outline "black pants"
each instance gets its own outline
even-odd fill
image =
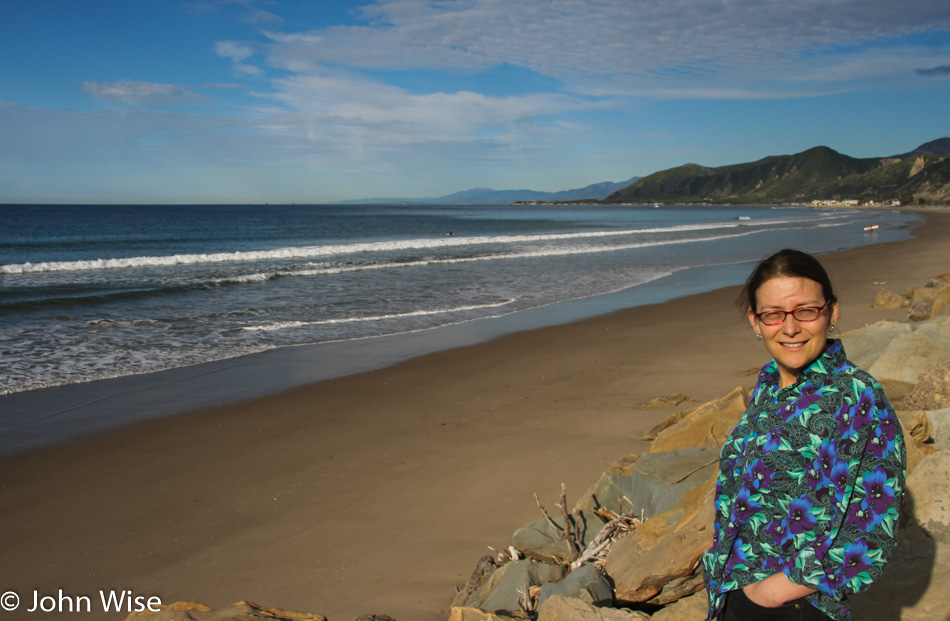
[[[794,600],[776,608],[769,608],[761,606],[751,601],[745,594],[743,590],[739,589],[727,592],[725,608],[718,621],[829,621],[830,618],[821,611],[803,599]]]

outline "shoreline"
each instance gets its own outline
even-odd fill
[[[493,318],[485,318],[418,331],[361,339],[286,346],[247,355],[163,370],[0,395],[0,457],[34,450],[43,446],[68,443],[147,420],[236,403],[330,379],[381,369],[430,353],[482,343],[522,331],[571,323],[629,308],[661,303],[728,285],[741,283],[754,262],[698,266],[680,269],[658,279],[615,292],[551,304]]]
[[[320,613],[335,621],[369,613],[426,621],[444,620],[456,585],[463,584],[487,545],[504,547],[514,529],[540,516],[532,492],[549,505],[564,482],[572,504],[613,461],[629,453],[647,450],[639,435],[677,408],[642,410],[637,407],[658,396],[683,392],[701,403],[755,381],[747,372],[764,364],[767,356],[734,303],[738,287],[733,286],[562,324],[510,333],[486,342],[429,353],[379,370],[327,380],[196,412],[153,419],[72,442],[1,458],[7,479],[0,500],[0,525],[9,540],[0,582],[19,593],[90,593],[113,588],[160,596],[163,601],[200,600],[216,609],[246,598],[262,605]],[[901,292],[947,270],[946,241],[950,228],[950,213],[929,211],[913,239],[819,255],[839,292],[842,331],[906,315],[906,309],[885,310],[869,308],[879,287]]]

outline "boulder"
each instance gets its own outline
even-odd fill
[[[950,452],[938,451],[921,459],[917,467],[907,478],[907,489],[913,500],[913,517],[926,534],[939,543],[950,544]]]
[[[546,518],[540,518],[521,527],[512,535],[510,544],[528,557],[542,561],[549,561],[559,563],[565,563],[573,560],[571,554],[563,537],[551,524]],[[582,547],[586,547],[600,531],[605,523],[604,519],[591,511],[582,511],[571,517],[572,529],[575,520],[579,520]],[[564,527],[564,519],[561,515],[552,519],[560,526]]]
[[[892,402],[902,399],[911,393],[919,376],[937,362],[950,358],[950,316],[946,316],[919,323],[912,332],[898,335],[893,339],[881,355],[867,371],[881,383]]]
[[[913,293],[910,297],[908,320],[913,321],[923,321],[930,318],[931,311],[936,294],[936,289],[932,287],[918,287],[913,290]]]
[[[452,603],[452,606],[464,606],[478,589],[490,578],[495,569],[494,557],[486,555],[479,560],[469,579],[466,583],[463,588],[458,591]]]
[[[685,491],[704,482],[718,461],[718,449],[702,447],[652,453],[639,457],[631,455],[615,463],[578,502],[575,511],[605,509],[617,514],[630,513],[648,518],[666,511],[676,506]]]
[[[890,321],[880,321],[868,326],[846,332],[841,335],[841,339],[849,359],[856,365],[863,369],[869,369],[886,349],[893,339],[899,335],[912,332],[913,328],[905,323]]]
[[[484,611],[476,608],[468,607],[452,607],[448,621],[511,621],[516,619],[523,621],[523,617],[517,617],[496,613]]]
[[[920,444],[926,443],[931,440],[932,430],[932,425],[924,410],[897,410],[896,413],[905,437],[905,441],[913,441]]]
[[[522,610],[519,601],[523,598],[521,593],[526,587],[537,586],[550,582],[556,582],[562,578],[566,570],[565,566],[536,562],[525,559],[506,563],[491,574],[488,580],[469,597],[463,606],[492,611],[513,611]]]
[[[679,505],[682,495],[688,490],[705,482],[711,473],[715,472],[719,459],[719,448],[700,447],[645,454],[635,464],[630,478],[623,481],[622,490],[628,499],[633,502],[635,516],[644,515],[647,519],[668,511]]]
[[[942,450],[950,449],[950,408],[945,408],[938,410],[931,410],[926,412],[927,418],[931,425],[931,436],[934,448]]]
[[[878,293],[873,303],[873,308],[890,309],[894,309],[909,305],[909,301],[902,295],[887,290],[881,289]]]
[[[641,441],[654,441],[660,432],[678,423],[693,413],[697,408],[693,407],[671,414],[662,420],[640,437]]]
[[[586,564],[570,573],[560,582],[542,584],[538,602],[539,609],[548,598],[556,595],[577,599],[596,606],[613,606],[613,587],[601,571],[594,564]]]
[[[750,394],[744,387],[737,387],[725,396],[698,406],[685,418],[658,433],[651,446],[650,453],[687,448],[706,447],[717,448],[721,446],[737,423],[747,406]]]
[[[647,521],[615,543],[607,557],[605,569],[615,586],[615,597],[618,602],[647,602],[660,605],[671,602],[702,588],[700,561],[701,554],[712,545],[712,528],[714,517],[713,500],[716,476],[714,471],[704,483],[685,492],[678,506]],[[663,593],[667,584],[671,587],[669,593]]]
[[[652,615],[651,621],[702,621],[706,616],[708,608],[708,600],[705,590],[683,598],[659,610]]]
[[[623,501],[623,497],[627,492],[634,465],[639,458],[639,454],[630,454],[616,461],[604,472],[596,483],[581,496],[574,507],[574,512],[580,512],[586,510],[594,511],[600,509],[605,509],[613,513],[618,514],[629,512],[632,508]]]
[[[946,289],[947,295],[939,297],[935,299],[931,309],[931,318],[935,318],[940,316],[944,316],[950,314],[950,289]]]
[[[151,621],[254,621],[259,620],[282,621],[327,621],[326,617],[315,614],[285,610],[277,608],[265,608],[251,602],[245,601],[238,602],[220,610],[214,610],[204,604],[194,601],[181,601],[165,606],[160,606],[160,610],[153,612],[149,611],[133,612],[126,617],[126,621],[146,620]]]
[[[932,287],[939,290],[941,289],[950,287],[950,273],[946,273],[937,276],[927,283],[927,287]]]
[[[539,610],[537,621],[650,621],[650,615],[643,612],[612,608],[599,608],[577,599],[555,595],[549,598]]]

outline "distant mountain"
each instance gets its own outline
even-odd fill
[[[608,196],[605,203],[647,203],[652,202],[675,203],[697,202],[706,203],[795,203],[829,199],[876,199],[899,198],[903,201],[950,202],[950,140],[945,138],[927,143],[907,154],[882,158],[855,159],[822,145],[794,155],[772,156],[753,162],[712,168],[690,164],[654,173]]]
[[[495,190],[487,188],[474,188],[438,197],[424,198],[370,198],[345,201],[340,204],[447,204],[452,205],[461,204],[476,205],[509,204],[519,201],[553,202],[558,201],[600,200],[617,191],[628,186],[640,178],[635,177],[623,182],[603,182],[590,185],[583,188],[554,192],[541,192],[528,189],[516,190]]]
[[[901,159],[905,159],[917,155],[932,155],[942,157],[950,156],[950,138],[942,138],[923,144],[916,149],[908,153],[898,156],[893,156]]]

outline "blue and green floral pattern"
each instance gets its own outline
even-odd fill
[[[778,369],[774,360],[762,368],[748,409],[722,448],[716,494],[716,515],[713,547],[704,554],[703,561],[710,602],[709,619],[721,613],[726,593],[782,571],[794,582],[817,590],[807,599],[833,619],[844,621],[852,618],[846,594],[865,590],[879,575],[895,544],[904,484],[906,457],[901,427],[878,382],[848,361],[840,341],[830,339],[824,353],[801,373],[796,384],[780,389]]]

